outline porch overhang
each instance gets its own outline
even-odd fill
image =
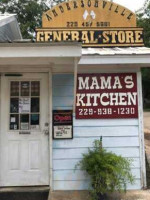
[[[81,56],[81,45],[80,43],[70,42],[65,42],[67,43],[61,42],[63,43],[55,43],[51,44],[47,43],[1,43],[0,46],[0,65],[50,65],[52,62],[54,65],[58,63],[65,63],[66,58],[70,63],[74,63],[74,58],[80,58]]]
[[[115,48],[82,48],[81,43],[75,42],[63,42],[59,43],[0,43],[0,67],[12,66],[20,68],[24,66],[26,68],[31,66],[35,68],[36,67],[46,66],[48,67],[52,66],[53,72],[67,72],[74,73],[74,60],[77,59],[76,62],[79,65],[78,72],[82,72],[85,68],[90,70],[90,71],[98,69],[116,68],[118,69],[127,68],[131,70],[137,68],[146,67],[150,67],[150,48],[143,47]]]

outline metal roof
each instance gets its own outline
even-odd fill
[[[150,55],[150,48],[144,47],[126,47],[122,48],[118,47],[113,47],[115,48],[82,48],[82,55],[104,55],[102,56],[107,55],[148,55],[146,54]]]
[[[16,14],[0,14],[0,42],[11,42],[18,39],[22,39],[22,38],[19,26],[16,18]]]
[[[14,21],[16,14],[0,14],[0,27],[1,27],[13,21]]]
[[[116,47],[114,48],[82,48],[82,56],[79,63],[81,65],[123,65],[121,66],[131,65],[131,67],[135,67],[133,66],[136,65],[140,67],[150,67],[150,48],[144,47],[125,47],[119,48],[121,47]]]

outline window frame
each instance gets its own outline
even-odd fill
[[[8,111],[8,117],[9,121],[8,128],[9,132],[18,132],[22,131],[35,132],[41,132],[41,80],[39,79],[20,79],[16,80],[18,79],[12,80],[13,79],[9,80],[9,97],[8,108],[9,106]],[[19,104],[18,107],[18,113],[12,113],[10,112],[11,100],[13,98],[19,98],[17,99],[24,98],[29,98],[30,100],[30,112],[28,113],[19,113]],[[21,129],[21,121],[20,119],[22,114],[29,114],[29,129],[23,130],[25,129]],[[30,83],[29,92],[29,96],[21,96],[21,82],[28,82]],[[35,112],[31,113],[31,98],[39,98],[39,112]],[[16,129],[10,129],[11,117],[11,115],[14,115],[17,114],[19,118],[19,120],[18,125],[19,125],[18,129],[14,130]],[[31,96],[31,82],[39,82],[39,96]],[[31,126],[31,116],[32,114],[36,114],[39,115],[39,124],[37,129],[32,129]],[[11,83],[13,82],[19,82],[19,95],[17,96],[11,96]]]

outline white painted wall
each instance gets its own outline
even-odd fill
[[[74,136],[73,140],[53,140],[53,190],[84,190],[89,188],[89,178],[84,172],[79,169],[75,171],[74,168],[78,161],[82,158],[82,154],[87,152],[89,147],[93,147],[93,141],[100,138],[100,136],[103,136],[103,145],[106,149],[124,157],[133,159],[132,170],[133,175],[135,176],[136,180],[134,185],[128,185],[128,189],[141,189],[142,185],[141,167],[142,167],[140,156],[140,152],[139,127],[139,119],[122,119],[88,120],[76,120],[74,116],[74,130]],[[73,109],[73,74],[57,74],[53,76],[53,109]]]

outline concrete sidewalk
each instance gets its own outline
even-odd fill
[[[49,199],[47,200],[91,200],[90,196],[89,196],[88,192],[84,191],[56,191],[58,192],[54,192],[49,195]],[[150,200],[150,190],[143,190],[139,191],[139,190],[137,191],[129,191],[125,194],[113,194],[109,196],[108,197],[106,200]]]

